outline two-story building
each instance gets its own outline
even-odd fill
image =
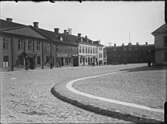
[[[44,47],[48,45],[48,43],[45,37],[36,32],[28,26],[12,22],[12,20],[11,18],[7,18],[7,20],[4,20],[0,19],[0,67],[7,70],[14,70],[14,67],[27,67],[34,68],[35,66],[39,66],[43,67],[44,62],[43,64],[44,53],[48,53],[48,51],[44,49],[46,48]]]

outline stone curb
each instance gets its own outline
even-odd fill
[[[67,102],[73,105],[86,110],[89,111],[102,115],[108,116],[113,118],[122,119],[120,120],[130,121],[136,123],[136,124],[147,123],[163,124],[163,122],[157,120],[145,118],[140,117],[132,115],[119,112],[108,110],[103,108],[97,107],[96,106],[82,103],[78,100],[70,98],[69,97],[64,95],[57,90],[54,90],[57,88],[53,87],[51,90],[51,93],[56,97],[65,102]]]

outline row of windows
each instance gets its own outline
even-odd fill
[[[81,47],[80,45],[79,49],[79,53],[85,53],[92,54],[93,52],[93,54],[97,53],[97,48],[87,47],[83,47],[85,46]]]
[[[77,52],[77,49],[75,48],[69,47],[71,48],[56,48],[57,52],[72,53],[70,52],[74,52],[73,53]]]
[[[40,41],[28,40],[28,50],[33,50],[33,52],[36,48],[36,50],[40,50]],[[18,44],[18,48],[21,48],[19,46],[22,44],[25,44],[25,42],[24,42],[20,40],[19,40]],[[23,48],[26,46],[24,45],[23,45],[24,47]],[[35,44],[36,42],[36,46]]]

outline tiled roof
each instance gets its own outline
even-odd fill
[[[18,28],[25,26],[26,25],[15,23],[16,22],[11,22],[4,20],[0,19],[0,30],[6,30]]]
[[[162,33],[167,33],[167,24],[164,24],[161,26],[153,32],[151,33],[154,35]]]

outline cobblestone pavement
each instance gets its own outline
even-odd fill
[[[25,70],[18,71],[12,72],[0,72],[1,86],[1,90],[0,94],[1,98],[1,122],[6,123],[45,123],[66,122],[92,123],[90,122],[97,123],[130,123],[125,121],[113,118],[95,114],[81,109],[64,102],[56,98],[50,93],[50,89],[56,84],[58,84],[62,82],[66,82],[73,79],[90,75],[94,75],[100,73],[112,72],[110,70],[117,70],[121,68],[127,68],[133,66],[143,66],[141,65],[117,65],[115,66],[91,67],[72,67],[56,68],[51,70],[47,69],[41,70],[41,69],[25,71]]]

